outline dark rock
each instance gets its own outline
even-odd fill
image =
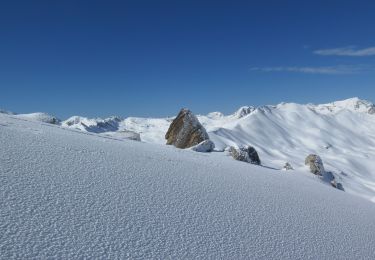
[[[167,145],[173,145],[178,148],[189,148],[193,146],[197,145],[204,141],[210,139],[204,127],[200,123],[194,114],[190,110],[186,109],[182,109],[177,116],[172,122],[165,136],[167,140]]]
[[[345,191],[343,185],[341,183],[337,183],[336,188],[342,191]]]
[[[253,164],[260,165],[261,163],[259,156],[257,152],[254,147],[250,146],[244,146],[237,149],[233,147],[230,147],[229,152],[232,157],[236,160],[245,162]]]
[[[242,107],[235,112],[235,116],[238,118],[240,118],[244,117],[249,114],[253,112],[255,109],[254,107],[244,106]]]
[[[318,155],[312,154],[308,155],[305,160],[305,165],[308,165],[310,168],[310,170],[313,174],[321,176],[323,175],[325,171],[324,168],[323,163],[321,159]]]
[[[294,169],[289,162],[286,162],[286,163],[283,167],[284,170],[294,170]]]

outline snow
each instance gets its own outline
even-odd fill
[[[0,108],[0,113],[5,114],[13,115],[15,114],[11,112]]]
[[[198,153],[188,150],[180,150],[173,147],[118,139],[19,118],[11,115],[0,114],[0,234],[0,259],[88,258],[100,259],[372,259],[375,254],[375,205],[369,201],[321,184],[317,177],[299,170],[285,172],[235,161],[222,153]],[[313,123],[324,125],[325,120]],[[275,118],[282,115],[275,113],[271,118]],[[334,148],[338,143],[332,142]]]
[[[287,161],[295,168],[308,174],[308,168],[304,163],[306,157],[310,154],[316,154],[321,157],[327,171],[332,172],[337,182],[342,183],[346,192],[363,197],[375,203],[375,107],[372,102],[355,98],[325,104],[316,105],[310,104],[304,105],[293,103],[283,103],[273,106],[269,105],[256,108],[252,106],[243,106],[231,115],[227,115],[217,112],[197,116],[201,124],[205,127],[210,138],[214,142],[216,151],[223,151],[229,146],[238,147],[248,145],[255,147],[264,166],[281,170]],[[141,118],[131,117],[124,119],[117,117],[91,119],[76,116],[62,122],[61,126],[90,133],[97,133],[119,139],[140,139],[144,142],[165,145],[165,135],[174,117],[162,118]],[[47,122],[39,119],[31,113],[28,117],[33,120]],[[21,117],[27,118],[27,114]]]
[[[251,113],[255,110],[255,108],[251,106],[250,107],[248,106],[244,106],[240,108],[235,112],[234,117],[239,118],[241,118]]]
[[[257,108],[250,106],[243,106],[230,116],[217,112],[197,116],[200,122],[206,129],[211,139],[214,143],[217,151],[224,151],[227,146],[239,147],[245,145],[250,145],[256,148],[263,163],[270,168],[282,169],[287,161],[295,168],[307,173],[308,169],[304,164],[305,157],[310,154],[317,154],[322,158],[327,170],[333,173],[337,182],[342,183],[346,192],[360,196],[369,200],[375,202],[375,148],[375,107],[373,103],[356,98],[319,105],[308,104],[304,105],[293,103],[282,103],[275,106],[262,106]],[[166,144],[165,135],[174,117],[164,118],[141,118],[131,117],[124,119],[117,117],[91,119],[76,116],[64,121],[60,124],[68,128],[81,130],[85,132],[98,133],[120,139],[130,138],[137,140],[140,136],[141,141],[149,143]],[[30,114],[29,118],[35,120],[35,114]],[[27,119],[27,114],[22,116]]]
[[[333,113],[321,113],[320,106],[313,107],[304,105],[283,103],[275,107],[263,107],[259,108],[249,115],[239,120],[224,124],[219,128],[209,131],[210,139],[214,141],[216,147],[220,150],[229,145],[238,146],[242,144],[255,146],[262,161],[267,166],[280,169],[286,162],[290,162],[294,168],[307,171],[304,161],[308,154],[318,154],[322,159],[327,171],[331,171],[339,182],[343,184],[346,192],[360,196],[375,202],[375,148],[375,116],[365,110],[359,111],[347,104],[345,109],[332,108]]]
[[[375,123],[374,106],[371,102],[354,98],[320,105],[304,105],[293,103],[284,103],[274,106],[263,106],[256,108],[249,106],[240,107],[234,114],[226,116],[219,112],[213,112],[206,115],[197,115],[198,119],[206,129],[211,139],[214,143],[217,151],[222,151],[229,146],[239,147],[245,145],[250,145],[256,148],[263,163],[270,168],[282,169],[287,161],[295,168],[307,173],[308,169],[304,163],[306,157],[310,154],[317,154],[322,158],[327,171],[332,172],[338,182],[343,184],[346,192],[360,196],[369,200],[375,202]],[[139,133],[143,142],[165,144],[165,135],[173,118],[141,118],[129,117],[119,123],[119,130],[129,130]]]
[[[13,115],[16,117],[29,120],[42,122],[46,123],[57,124],[61,121],[55,117],[45,113],[38,112],[36,113],[25,114],[21,114]]]
[[[345,110],[367,113],[367,112],[374,113],[375,106],[371,102],[364,100],[362,100],[357,97],[349,99],[346,100],[333,102],[328,104],[324,104],[315,106],[312,106],[313,110],[314,108],[318,111],[322,113],[336,113]]]
[[[112,132],[119,130],[119,123],[121,120],[121,118],[113,116],[106,119],[97,118],[95,119],[91,119],[84,117],[76,116],[74,116],[62,122],[62,126],[68,127],[80,130],[97,133]]]
[[[211,140],[207,139],[198,144],[194,146],[189,148],[191,150],[198,152],[212,152],[214,150],[215,146],[213,142]]]

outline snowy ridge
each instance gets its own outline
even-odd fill
[[[371,114],[375,114],[375,105],[371,102],[364,100],[358,99],[360,98],[355,97],[355,98],[348,99],[346,100],[333,102],[328,104],[316,105],[311,105],[311,108],[314,109],[319,112],[324,113],[337,113],[343,111],[349,111],[365,113]]]
[[[302,171],[284,172],[234,161],[223,153],[204,154],[172,147],[126,140],[120,141],[100,135],[18,118],[10,115],[0,114],[0,176],[2,184],[0,206],[0,259],[44,259],[49,258],[72,259],[246,259],[372,259],[375,254],[375,208],[374,204],[357,197],[320,184],[315,177]]]
[[[98,118],[94,119],[90,119],[83,117],[78,116],[74,116],[62,122],[62,126],[68,127],[85,131],[90,132],[98,133],[109,132],[114,132],[118,130],[119,130],[119,123],[121,122],[121,118],[114,116],[104,119]]]
[[[60,120],[57,118],[48,114],[39,112],[37,113],[23,114],[19,114],[13,115],[16,117],[29,120],[53,124],[60,124]]]
[[[0,108],[0,114],[5,114],[14,115],[14,113]]]

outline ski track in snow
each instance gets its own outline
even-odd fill
[[[221,153],[204,154],[176,149],[172,147],[110,138],[17,118],[12,116],[0,114],[0,259],[88,258],[99,259],[372,259],[375,254],[375,204],[322,184],[316,178],[299,171],[283,172],[234,161]]]

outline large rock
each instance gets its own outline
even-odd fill
[[[253,164],[260,165],[261,163],[259,156],[257,152],[254,147],[250,146],[242,146],[237,149],[233,147],[230,147],[229,152],[232,157],[236,160],[245,162]]]
[[[197,152],[212,152],[214,150],[215,146],[215,144],[210,140],[204,140],[204,141],[195,146],[191,147],[190,149]]]
[[[173,145],[177,147],[182,149],[191,147],[199,144],[204,141],[210,139],[204,127],[200,123],[197,118],[190,110],[186,109],[182,109],[177,116],[172,122],[165,136],[167,140],[167,145]]]
[[[313,174],[321,176],[323,175],[325,171],[322,160],[321,160],[320,156],[313,154],[308,155],[305,160],[305,165],[308,165],[310,168],[310,170]]]

